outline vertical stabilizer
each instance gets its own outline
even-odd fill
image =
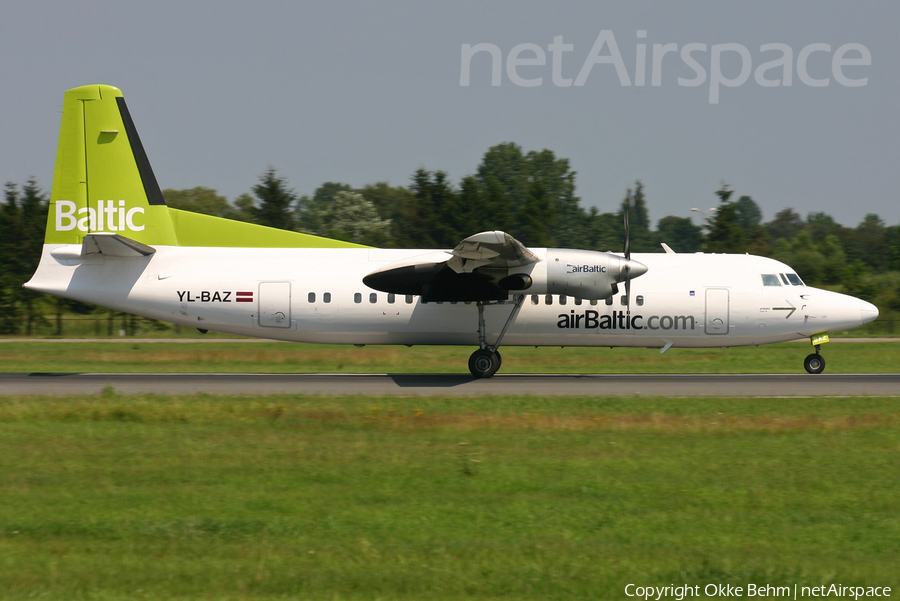
[[[145,244],[160,245],[176,245],[177,241],[170,215],[120,90],[108,85],[89,85],[70,90],[65,94],[59,142],[53,181],[45,244],[80,244],[86,234],[102,232],[115,233]]]

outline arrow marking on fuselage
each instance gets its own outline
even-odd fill
[[[786,299],[785,302],[791,306],[787,307],[773,307],[773,310],[782,310],[789,311],[785,318],[787,319],[796,311],[796,307],[792,305],[790,301]]]

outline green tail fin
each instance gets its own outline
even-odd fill
[[[87,233],[112,232],[148,245],[218,246],[229,247],[360,247],[355,244],[171,209],[167,207],[120,90],[109,85],[89,85],[66,91],[45,238],[46,244],[80,244]]]
[[[177,241],[167,208],[120,91],[112,86],[90,85],[69,90],[65,95],[45,243],[80,243],[85,234],[97,232],[114,232],[146,244],[175,245]]]

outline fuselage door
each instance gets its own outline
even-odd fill
[[[260,327],[287,328],[291,327],[291,284],[287,282],[264,282],[259,284],[258,311],[258,319]]]
[[[723,289],[711,288],[706,290],[705,333],[709,335],[726,335],[729,331],[729,289]]]

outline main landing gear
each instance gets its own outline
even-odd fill
[[[471,374],[476,378],[490,378],[497,372],[500,367],[502,359],[498,349],[507,330],[518,314],[524,302],[525,295],[515,295],[513,308],[504,325],[494,345],[488,345],[486,341],[484,314],[485,302],[477,301],[478,313],[478,329],[480,349],[475,351],[469,358],[468,365]],[[508,304],[508,301],[500,301],[486,304]]]
[[[820,345],[815,345],[815,353],[808,355],[804,361],[804,366],[807,372],[811,374],[818,374],[823,372],[825,368],[825,361],[820,352]]]

